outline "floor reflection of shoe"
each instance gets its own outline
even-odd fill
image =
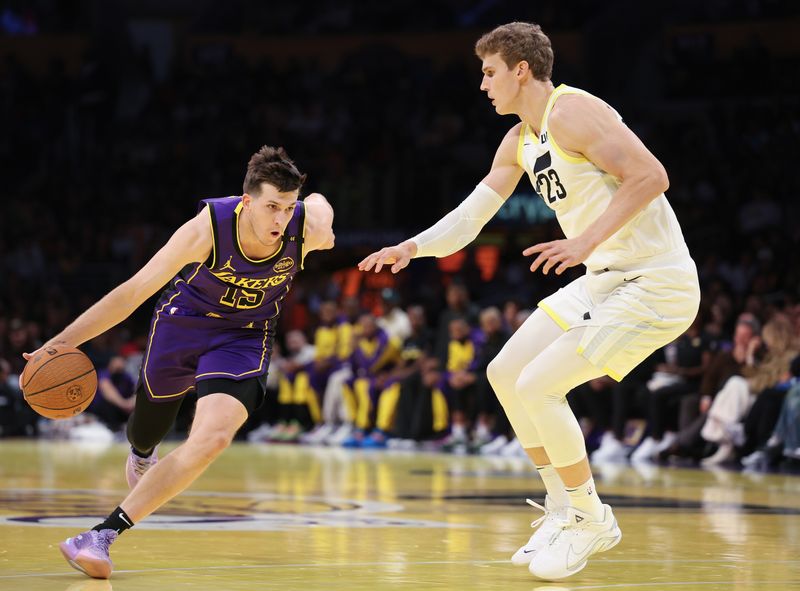
[[[620,542],[622,535],[610,506],[603,504],[604,514],[601,520],[594,520],[591,515],[568,506],[565,519],[558,526],[559,531],[553,535],[551,543],[537,551],[529,565],[529,571],[538,578],[551,581],[566,578],[582,570],[586,565],[589,557],[596,553],[603,552],[612,548]]]
[[[113,565],[109,555],[109,546],[117,537],[117,532],[111,529],[104,529],[99,531],[90,530],[68,539],[58,545],[61,553],[72,567],[94,578],[107,579],[111,576]]]
[[[68,586],[65,591],[113,591],[113,588],[109,580],[105,579],[81,579]]]
[[[150,456],[146,458],[141,457],[135,453],[131,447],[126,463],[126,479],[130,489],[133,489],[147,470],[158,462],[158,457],[157,448],[155,448]]]

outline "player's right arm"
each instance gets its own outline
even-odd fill
[[[47,344],[61,343],[75,347],[101,334],[126,318],[146,300],[160,289],[169,281],[187,264],[206,260],[211,252],[213,238],[210,217],[204,208],[197,216],[187,222],[177,230],[163,247],[132,277],[115,288],[88,309],[60,333],[51,339]],[[32,354],[23,354],[26,359],[30,358]]]
[[[435,224],[414,237],[394,246],[386,247],[368,256],[359,263],[358,268],[364,272],[373,269],[378,273],[384,265],[391,265],[391,273],[396,273],[408,265],[411,259],[426,256],[444,257],[454,253],[472,242],[486,223],[492,218],[512,193],[524,172],[517,160],[517,151],[523,123],[519,123],[508,132],[498,148],[490,171],[476,187],[474,191],[455,209],[448,213]]]

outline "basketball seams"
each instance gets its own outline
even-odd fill
[[[29,403],[31,407],[37,407],[46,410],[54,410],[58,411],[63,410],[71,410],[79,407],[81,413],[92,401],[87,399],[76,405],[68,407],[63,407],[59,408],[44,406],[40,404],[33,403]],[[79,414],[78,412],[74,414]]]
[[[46,389],[31,393],[25,395],[26,398],[30,398],[32,396],[44,393],[60,386],[62,386],[77,380],[91,373],[95,373],[95,369],[92,367],[87,371],[82,374],[75,376],[70,377],[69,379],[64,382],[50,386]]]
[[[81,351],[77,350],[72,352],[66,352],[59,355],[52,356],[52,357],[40,365],[26,381],[24,381],[22,385],[23,389],[31,382],[38,372],[46,366],[51,362],[58,359],[68,356],[79,355],[84,355]],[[24,376],[24,369],[23,371],[23,378]]]

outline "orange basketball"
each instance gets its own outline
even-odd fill
[[[69,418],[79,414],[89,406],[97,390],[97,376],[92,363],[86,355],[76,348],[59,345],[53,345],[41,350],[27,362],[22,374],[22,387],[25,400],[38,414],[51,419]]]

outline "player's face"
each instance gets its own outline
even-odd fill
[[[483,76],[480,89],[485,92],[495,108],[496,112],[501,115],[513,113],[513,101],[519,90],[519,82],[514,70],[510,69],[498,54],[486,55],[482,63]]]
[[[299,191],[280,192],[276,187],[267,183],[262,183],[260,193],[256,195],[244,194],[243,199],[243,206],[248,212],[253,224],[253,228],[262,244],[273,244],[280,240],[286,227],[291,219],[299,196]]]

